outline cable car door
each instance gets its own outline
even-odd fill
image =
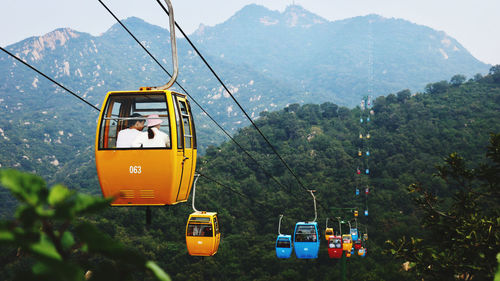
[[[178,201],[186,201],[189,195],[196,165],[196,141],[194,129],[194,124],[192,121],[191,111],[188,103],[185,98],[175,95],[173,97],[176,116],[177,130],[177,141],[178,149],[176,157],[181,166],[181,178],[177,198]]]

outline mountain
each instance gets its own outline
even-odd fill
[[[452,182],[448,183],[434,176],[436,164],[442,164],[445,156],[457,151],[475,166],[484,159],[489,133],[500,132],[500,79],[488,76],[458,84],[432,83],[429,91],[412,94],[406,90],[376,98],[373,105],[374,113],[368,127],[372,136],[368,143],[357,136],[367,128],[360,121],[361,116],[366,117],[359,107],[351,109],[331,103],[313,104],[292,104],[281,110],[263,113],[256,122],[307,189],[315,189],[318,202],[318,223],[321,235],[321,248],[318,259],[305,261],[294,258],[284,260],[276,258],[274,248],[279,214],[284,214],[280,232],[291,235],[295,222],[312,220],[315,216],[312,200],[266,145],[261,137],[250,127],[243,127],[234,137],[282,186],[277,184],[258,167],[231,141],[208,148],[205,156],[200,158],[199,167],[204,175],[225,185],[220,186],[203,176],[197,183],[196,206],[199,210],[218,211],[221,228],[222,240],[218,253],[212,257],[192,257],[187,254],[184,238],[186,219],[192,211],[190,202],[171,206],[154,208],[152,226],[144,227],[144,208],[111,208],[90,218],[102,231],[144,253],[147,257],[156,261],[176,280],[328,280],[338,278],[341,273],[340,263],[328,258],[326,244],[322,236],[327,218],[341,217],[352,220],[352,213],[333,208],[358,207],[361,211],[367,205],[371,215],[357,218],[360,230],[369,233],[366,258],[352,257],[347,261],[347,280],[422,280],[410,272],[401,271],[401,262],[382,252],[386,249],[385,240],[419,235],[426,231],[420,227],[415,206],[407,191],[408,184],[417,182],[433,191],[445,202],[460,188]],[[86,187],[87,192],[94,192],[99,188],[88,175],[95,171],[88,166],[80,169],[66,182],[70,186]],[[12,272],[22,267],[16,256],[17,250],[8,248],[0,253],[0,260],[5,260],[7,265],[2,268],[2,276],[12,276]],[[355,196],[359,176],[371,189],[367,199]],[[481,202],[483,207],[498,213],[498,203],[486,199]],[[360,158],[357,153],[359,148],[369,144],[370,158]],[[371,171],[369,176],[356,175],[356,169],[369,166]],[[498,237],[498,229],[493,229],[491,237]],[[499,247],[492,242],[491,247]]]
[[[211,54],[224,57],[228,61],[246,64],[272,77],[287,81],[292,85],[306,93],[305,102],[313,102],[333,101],[339,104],[352,105],[363,95],[369,93],[376,96],[402,89],[421,90],[430,81],[447,79],[455,74],[473,75],[477,73],[485,73],[489,67],[476,59],[457,41],[443,32],[409,22],[402,19],[386,18],[376,15],[361,16],[332,22],[317,16],[298,6],[289,6],[282,14],[256,5],[248,5],[224,23],[211,27],[202,26],[193,36],[199,46]]]
[[[421,89],[429,82],[448,78],[457,73],[468,75],[487,71],[488,66],[477,61],[456,41],[443,33],[402,20],[387,19],[374,15],[330,22],[309,12],[298,6],[290,6],[282,14],[256,5],[249,5],[221,25],[200,28],[192,37],[207,59],[243,106],[255,120],[261,111],[274,111],[293,103],[333,101],[341,105],[354,105],[361,96],[371,92],[375,96],[406,88]],[[4,152],[0,160],[1,167],[14,167],[44,175],[55,181],[64,181],[86,167],[93,167],[93,149],[97,112],[79,101],[28,68],[0,52],[0,112],[5,117],[0,122],[0,147]],[[163,84],[169,78],[117,23],[99,37],[66,28],[58,29],[43,36],[29,38],[7,47],[7,49],[99,107],[107,91],[132,89]],[[228,95],[212,76],[184,39],[178,39],[180,69],[179,81],[188,91],[224,128],[233,133],[248,123]],[[149,24],[138,18],[130,18],[122,21],[167,69],[171,69],[169,55],[168,32],[160,27]],[[201,153],[210,145],[217,145],[226,138],[193,103]],[[95,172],[86,175],[95,180]]]

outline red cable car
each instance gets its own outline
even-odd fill
[[[340,236],[330,236],[330,238],[328,244],[328,253],[330,258],[334,258],[339,259],[342,257],[343,248],[342,247],[342,237]]]

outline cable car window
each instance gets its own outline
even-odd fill
[[[191,141],[192,135],[190,121],[190,115],[187,108],[186,102],[182,100],[179,100],[180,110],[181,115],[183,124],[184,132],[184,144],[186,148],[191,148]]]
[[[183,144],[183,138],[182,136],[183,132],[181,123],[180,119],[180,115],[178,106],[179,106],[174,96],[172,96],[174,107],[176,121],[177,131],[177,147],[178,149],[182,149],[184,147]]]
[[[169,114],[165,94],[142,94],[113,94],[109,96],[100,127],[99,140],[99,149],[141,149],[138,144],[135,148],[132,143],[142,134],[147,134],[147,128],[143,129],[148,115],[156,114],[161,121],[159,130],[166,134],[165,139],[165,146],[153,147],[156,148],[171,148],[171,133],[169,118]]]
[[[276,247],[281,248],[290,248],[290,241],[287,239],[278,239]]]
[[[208,217],[191,217],[190,220],[190,222],[210,222],[210,218]]]
[[[197,149],[197,142],[196,135],[195,122],[193,120],[193,115],[189,101],[186,100],[189,112],[190,116],[191,114],[192,133],[193,148]]]
[[[295,236],[295,241],[298,242],[315,242],[317,241],[317,237],[315,227],[314,225],[299,225],[297,228]]]
[[[216,215],[213,219],[214,222],[215,232],[217,235],[219,232],[219,227],[217,217]]]
[[[210,237],[214,236],[213,235],[212,226],[211,224],[195,224],[191,223],[188,225],[187,236]]]

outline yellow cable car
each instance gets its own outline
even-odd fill
[[[220,233],[217,212],[212,212],[196,211],[189,216],[188,222],[186,228],[186,243],[189,254],[193,256],[212,256],[217,253],[220,242]]]
[[[358,210],[355,210],[354,212],[354,216],[357,217],[358,217]]]
[[[170,38],[172,45],[173,74],[171,78],[165,85],[158,87],[143,87],[138,91],[116,91],[108,92],[103,103],[98,122],[95,144],[96,167],[102,192],[104,197],[115,197],[111,204],[116,206],[155,205],[170,205],[186,201],[189,196],[196,166],[197,151],[196,136],[191,109],[185,95],[173,92],[168,90],[175,82],[178,75],[177,51],[175,37],[175,25],[172,6],[170,0],[166,0],[169,11]],[[147,132],[142,132],[145,122],[148,127]]]
[[[343,245],[343,250],[349,253],[351,252],[352,248],[352,238],[350,234],[344,234],[342,235]]]
[[[189,196],[196,166],[197,148],[195,130],[190,107],[185,95],[166,90],[158,91],[146,89],[139,91],[108,92],[102,107],[96,135],[95,152],[97,172],[104,197],[114,197],[113,205],[170,205],[186,201]],[[119,138],[128,138],[122,132],[135,130],[137,135],[149,133],[130,128],[132,124],[142,120],[150,121],[147,116],[152,115],[161,122],[157,131],[165,133],[169,139],[165,144],[148,145],[133,142],[129,143]],[[135,114],[142,117],[130,117]]]
[[[334,234],[333,228],[326,228],[325,233],[325,238],[328,242],[330,238],[331,235],[332,237]]]

